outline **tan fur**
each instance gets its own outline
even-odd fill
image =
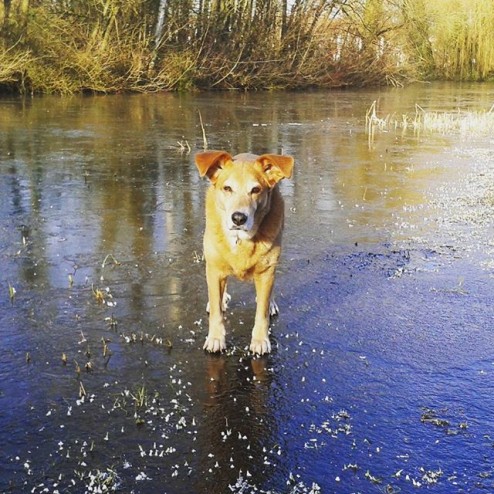
[[[260,354],[269,353],[271,349],[269,338],[269,316],[277,313],[277,306],[271,298],[276,268],[281,251],[281,242],[284,220],[284,203],[277,185],[281,179],[292,177],[293,157],[268,154],[259,156],[245,153],[233,157],[225,151],[208,151],[195,155],[196,164],[201,176],[207,176],[211,182],[206,199],[206,227],[204,237],[204,249],[209,302],[209,332],[204,347],[207,351],[218,352],[226,348],[223,314],[228,297],[226,290],[227,277],[232,275],[242,280],[253,280],[256,288],[257,304],[255,320],[250,348],[253,353]]]

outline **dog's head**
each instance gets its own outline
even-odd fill
[[[266,154],[259,156],[245,153],[233,157],[225,151],[208,151],[196,154],[195,161],[201,176],[206,176],[211,182],[215,190],[215,198],[218,207],[224,214],[224,226],[227,232],[236,238],[245,239],[253,238],[270,206],[271,191],[282,178],[291,178],[294,161],[292,157],[272,154]]]

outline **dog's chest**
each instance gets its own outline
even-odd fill
[[[249,279],[257,272],[263,272],[274,263],[276,263],[277,255],[272,249],[273,245],[267,245],[245,240],[239,239],[231,245],[226,259],[229,265],[233,275],[242,280]]]

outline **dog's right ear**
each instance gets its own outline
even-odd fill
[[[228,153],[224,151],[219,151],[212,150],[195,154],[195,162],[201,177],[207,176],[209,180],[213,183],[215,182],[219,173],[226,162],[232,160],[232,156]]]

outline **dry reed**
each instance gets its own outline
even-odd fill
[[[366,113],[366,130],[370,141],[373,141],[376,131],[386,131],[400,129],[404,131],[411,130],[416,133],[425,132],[445,134],[457,134],[469,136],[473,134],[486,135],[492,135],[494,132],[494,104],[488,111],[463,111],[459,110],[452,112],[448,112],[430,111],[423,109],[420,105],[416,105],[416,112],[412,115],[403,114],[399,117],[393,114],[379,117],[377,113],[377,103],[375,100]]]

